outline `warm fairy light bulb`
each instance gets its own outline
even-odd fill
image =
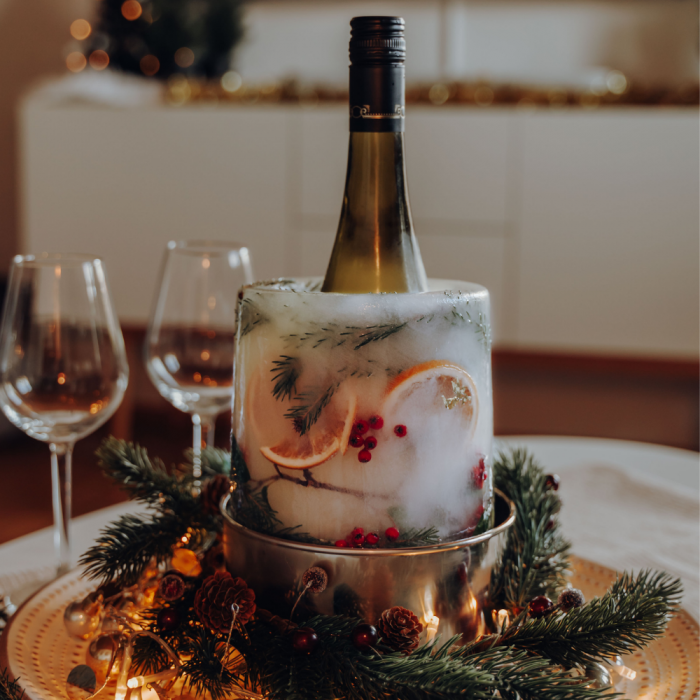
[[[238,72],[231,70],[225,73],[221,78],[221,87],[227,92],[232,93],[237,91],[241,87],[243,80]]]
[[[143,10],[141,4],[136,0],[126,0],[121,7],[121,12],[124,18],[130,21],[133,21],[139,18],[142,14]]]
[[[435,637],[437,633],[440,620],[439,617],[432,614],[428,614],[425,616],[426,626],[426,642],[432,641]]]
[[[73,38],[77,40],[83,40],[90,36],[92,29],[90,23],[84,19],[75,19],[70,26],[70,33]]]
[[[76,73],[80,72],[85,68],[87,64],[87,60],[85,56],[80,52],[71,52],[66,58],[66,66],[71,72]]]

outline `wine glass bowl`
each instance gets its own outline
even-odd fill
[[[193,416],[194,477],[200,476],[200,458],[202,444],[213,445],[215,417],[230,406],[233,388],[233,363],[238,291],[242,285],[253,283],[249,249],[236,243],[199,241],[173,241],[167,245],[157,295],[151,316],[144,349],[147,372],[161,395],[178,409]]]
[[[70,518],[70,490],[71,455],[74,443],[94,431],[112,416],[120,404],[128,383],[128,367],[123,339],[109,293],[102,260],[89,255],[48,253],[40,256],[16,256],[13,261],[0,331],[0,406],[11,423],[35,439],[50,443],[54,500],[55,537],[61,572],[67,568],[69,555],[67,526]]]

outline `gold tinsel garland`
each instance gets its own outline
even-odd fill
[[[700,102],[700,84],[694,82],[675,87],[659,87],[632,84],[620,73],[615,72],[602,88],[580,89],[551,86],[534,86],[499,84],[482,81],[476,82],[454,82],[408,85],[406,89],[406,103],[410,105],[453,105],[483,107],[499,106],[532,107],[576,107],[590,109],[607,106],[698,106]],[[169,104],[180,105],[191,103],[214,102],[241,104],[298,104],[306,106],[348,103],[348,90],[332,86],[304,84],[294,80],[266,84],[250,85],[243,83],[237,74],[229,72],[219,81],[205,81],[176,75],[167,82],[166,95]]]

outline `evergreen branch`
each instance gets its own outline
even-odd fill
[[[122,587],[134,585],[152,560],[158,564],[168,559],[176,542],[187,533],[193,522],[190,517],[172,513],[163,513],[149,516],[123,515],[115,522],[103,530],[96,540],[96,544],[89,548],[80,558],[80,565],[86,567],[84,574],[88,579],[100,579],[103,584],[113,581]]]
[[[278,360],[273,360],[274,368],[270,371],[274,373],[272,379],[275,383],[272,393],[274,398],[278,400],[283,400],[286,398],[291,398],[295,392],[296,383],[301,373],[300,364],[298,358],[282,354]]]
[[[262,313],[254,302],[248,297],[241,299],[238,308],[238,314],[239,336],[241,339],[254,330],[258,326],[268,321],[268,318]]]
[[[670,616],[678,609],[682,587],[679,579],[675,579],[666,574],[643,571],[635,578],[626,573],[620,576],[605,595],[565,614],[554,614],[541,619],[527,619],[514,623],[501,635],[493,635],[465,647],[462,653],[468,654],[481,649],[499,646],[509,646],[547,658],[553,663],[569,668],[575,666],[584,667],[605,658],[626,654],[643,647],[664,633]]]
[[[386,324],[368,328],[365,332],[358,334],[356,344],[353,350],[357,350],[370,343],[380,341],[385,339],[407,327],[409,322],[402,322],[404,323]]]
[[[2,669],[0,672],[0,700],[22,700],[26,697],[23,690],[20,686],[16,678],[11,680],[8,669]]]
[[[192,689],[194,697],[203,697],[207,695],[213,700],[223,700],[231,695],[239,685],[238,681],[239,675],[233,672],[227,664],[222,666],[222,661],[224,642],[220,637],[205,630],[200,624],[190,630],[191,635],[188,639],[188,645],[183,650],[185,659],[180,669],[185,681],[183,689]]]
[[[301,436],[305,435],[318,420],[323,410],[329,403],[337,388],[337,384],[332,384],[324,390],[320,392],[305,392],[297,395],[294,400],[299,402],[285,413],[285,417],[293,421],[295,428]]]
[[[232,481],[240,488],[250,480],[250,475],[245,460],[237,442],[235,435],[232,435],[232,450],[230,460],[230,472]]]
[[[508,530],[505,546],[493,568],[489,589],[490,604],[496,609],[504,608],[517,615],[531,599],[539,595],[546,595],[553,598],[558,590],[566,584],[565,574],[570,569],[567,554],[571,544],[559,534],[559,527],[554,517],[562,506],[556,492],[546,486],[547,476],[526,450],[513,449],[508,456],[502,452],[494,465],[494,485],[505,493],[515,504],[516,518],[514,525]]]
[[[524,651],[502,648],[489,650],[466,658],[454,646],[455,638],[440,647],[435,643],[425,644],[408,656],[392,652],[381,645],[367,653],[359,652],[350,641],[350,633],[361,620],[334,616],[317,616],[303,623],[314,629],[321,641],[313,655],[295,653],[292,648],[289,636],[258,620],[248,625],[250,643],[238,649],[246,658],[250,682],[261,687],[266,697],[277,700],[297,698],[364,700],[369,697],[388,698],[395,700],[437,700],[494,698],[499,691],[502,698],[529,700],[595,700],[612,697],[603,691],[584,687],[586,680],[554,668],[544,659],[531,657]]]
[[[109,437],[103,441],[96,453],[102,470],[106,477],[117,483],[127,493],[131,499],[171,510],[192,510],[195,506],[195,500],[191,490],[191,485],[186,478],[180,479],[168,473],[161,460],[150,461],[146,450],[137,445]]]
[[[428,528],[411,528],[401,532],[399,537],[395,542],[386,541],[386,548],[401,548],[427,546],[437,544],[441,541],[436,527],[430,527]]]

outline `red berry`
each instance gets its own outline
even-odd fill
[[[385,531],[385,535],[388,540],[392,542],[398,540],[400,534],[398,529],[394,527],[390,527]]]
[[[361,435],[354,433],[350,436],[349,443],[353,448],[361,448],[365,443],[364,437],[363,439]]]
[[[368,422],[371,428],[375,430],[379,430],[383,427],[384,423],[383,419],[379,415],[375,415],[370,417]]]
[[[376,545],[379,541],[379,536],[375,533],[368,533],[365,538],[365,543],[369,545]]]
[[[377,629],[373,626],[368,624],[362,623],[353,630],[351,634],[351,640],[353,644],[358,650],[363,651],[372,647],[377,643],[378,637]]]
[[[472,472],[472,479],[474,484],[477,489],[483,488],[483,485],[487,478],[486,466],[485,463],[484,458],[481,458],[477,466],[473,467]]]
[[[551,611],[553,604],[551,600],[545,596],[538,596],[530,601],[529,605],[528,605],[530,617],[537,619],[544,617]]]
[[[373,436],[369,436],[364,440],[364,444],[367,450],[371,450],[375,448],[377,445],[377,439]]]
[[[352,543],[354,547],[360,547],[364,544],[365,540],[365,537],[361,532],[354,535],[353,535],[352,539]]]
[[[355,536],[357,534],[364,534],[364,529],[361,527],[357,527],[353,529],[351,533],[351,538]]]
[[[545,530],[546,532],[551,531],[554,527],[556,523],[555,519],[554,518],[550,518],[545,526]]]
[[[292,635],[292,646],[297,651],[305,653],[310,653],[314,651],[318,644],[319,639],[315,630],[309,627],[302,627],[295,630]]]
[[[335,542],[335,546],[340,548],[344,548],[348,547],[348,543],[346,540],[342,539]]]
[[[367,449],[362,449],[359,453],[358,458],[361,463],[366,463],[370,461],[372,457],[371,452]]]
[[[546,488],[556,491],[558,490],[560,483],[560,479],[558,475],[554,474],[551,474],[546,476],[545,484]]]
[[[407,432],[407,429],[405,425],[396,425],[394,428],[394,432],[398,437],[402,437],[406,436]]]
[[[369,428],[369,424],[363,420],[359,420],[354,424],[353,428],[353,432],[357,433],[361,435],[367,432]]]

